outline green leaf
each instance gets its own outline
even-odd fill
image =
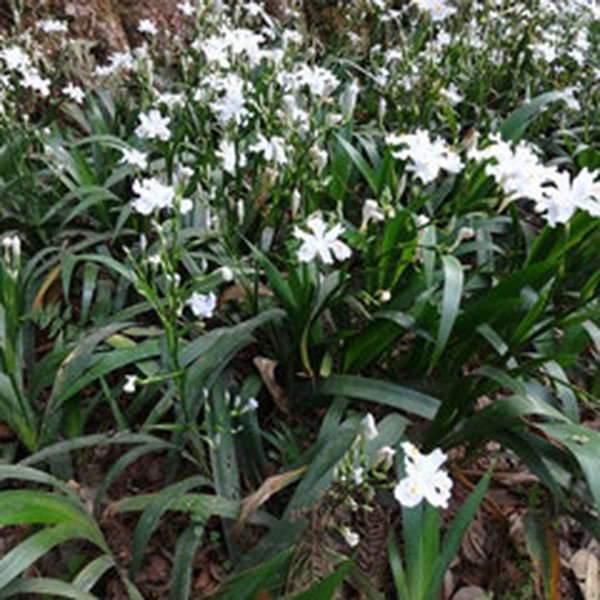
[[[72,582],[74,586],[86,592],[91,591],[101,578],[110,570],[116,566],[114,559],[108,555],[103,555],[94,560],[87,565],[80,571]]]
[[[201,494],[185,494],[170,503],[168,510],[183,512],[194,515],[200,515],[205,519],[216,516],[228,519],[237,519],[241,509],[241,502],[215,495]],[[110,511],[114,513],[133,512],[142,511],[149,507],[155,500],[158,493],[142,494],[117,501],[110,505]],[[258,525],[271,528],[278,523],[277,519],[265,512],[257,511],[250,517],[249,522]]]
[[[72,524],[78,528],[79,537],[85,537],[103,550],[108,551],[106,544],[100,530],[81,504],[77,504],[71,499],[51,493],[38,490],[10,490],[0,493],[0,525],[5,526],[23,524],[45,524],[58,525],[66,523]]]
[[[53,486],[70,495],[73,499],[77,499],[77,494],[65,482],[42,471],[21,465],[4,465],[0,464],[0,480],[9,479],[14,479],[28,481]]]
[[[209,428],[209,434],[214,443],[210,445],[210,456],[215,489],[220,496],[238,501],[240,497],[240,476],[237,462],[236,449],[232,430],[231,413],[225,391],[220,381],[213,389],[211,395],[211,406]],[[236,538],[232,521],[226,521],[223,525],[226,543],[231,557],[235,558],[238,554]]]
[[[318,382],[315,393],[328,396],[339,396],[353,399],[368,400],[393,407],[397,409],[429,419],[433,419],[440,404],[438,399],[420,392],[405,387],[375,379],[349,375],[333,375],[325,380]]]
[[[434,571],[428,585],[425,599],[430,600],[437,598],[443,583],[444,576],[450,565],[460,548],[462,540],[476,513],[486,493],[492,474],[492,467],[490,467],[473,491],[459,509],[450,526],[443,541],[441,553],[436,562]]]
[[[388,538],[388,544],[389,560],[396,591],[397,597],[407,600],[412,600],[412,596],[409,592],[406,575],[394,536],[392,528]]]
[[[293,314],[298,310],[297,302],[293,295],[291,288],[283,276],[279,272],[275,265],[256,247],[250,244],[254,256],[259,265],[264,269],[270,286],[277,297],[288,313]]]
[[[98,510],[106,493],[115,479],[129,466],[142,457],[150,453],[175,449],[175,446],[167,442],[161,440],[157,440],[151,443],[138,446],[123,454],[112,466],[105,476],[94,498],[94,505],[96,510]]]
[[[43,462],[60,455],[84,448],[107,445],[138,444],[162,442],[163,440],[151,435],[134,433],[123,431],[113,435],[107,434],[96,434],[80,437],[75,439],[57,443],[42,450],[24,459],[20,464],[26,466]]]
[[[0,493],[0,526],[5,526],[21,524],[58,524],[68,522],[77,522],[82,524],[88,520],[87,516],[80,508],[75,506],[65,498],[49,492],[29,490],[9,490]]]
[[[367,162],[360,152],[346,140],[339,135],[335,135],[338,142],[350,158],[359,171],[363,176],[369,185],[373,194],[378,195],[379,189],[376,173]]]
[[[28,537],[0,559],[0,590],[4,588],[44,555],[55,547],[70,540],[82,538],[82,532],[79,522],[63,522],[53,527],[45,528]]]
[[[222,588],[213,596],[217,600],[253,600],[258,592],[268,589],[275,583],[283,581],[284,576],[287,565],[292,555],[291,551],[285,551],[271,559],[262,563],[258,566],[242,573],[227,581]]]
[[[569,423],[551,423],[538,425],[544,432],[557,440],[567,448],[579,464],[587,481],[597,510],[600,511],[600,473],[598,469],[598,460],[600,456],[600,433],[592,429]]]
[[[91,594],[76,585],[54,579],[44,578],[27,578],[14,581],[4,589],[0,590],[0,599],[12,597],[16,596],[21,597],[29,597],[29,594],[41,595],[54,598],[59,597],[66,598],[70,598],[74,600],[98,600],[98,597]]]
[[[443,256],[442,260],[444,271],[444,285],[441,312],[441,318],[435,347],[431,363],[432,368],[438,362],[446,346],[458,314],[463,290],[464,280],[464,276],[462,264],[453,256]]]
[[[309,589],[289,597],[289,600],[314,600],[318,598],[320,600],[330,600],[343,582],[353,566],[353,561],[348,560],[342,563],[331,575],[327,576],[324,580],[313,586]]]
[[[503,122],[500,127],[500,132],[505,141],[519,142],[523,137],[527,129],[535,117],[549,104],[563,99],[565,96],[564,92],[546,92],[536,97],[528,103],[512,112]]]
[[[202,485],[205,485],[206,481],[203,477],[194,476],[177,483],[164,488],[156,495],[145,509],[140,517],[134,533],[131,549],[131,562],[129,571],[132,579],[134,579],[141,565],[143,554],[154,531],[158,525],[163,514],[170,509],[173,504],[184,496],[189,490]]]
[[[542,521],[541,516],[529,510],[523,517],[523,522],[526,546],[535,567],[540,573],[544,584],[544,597],[550,600],[559,600],[560,594],[558,587],[560,576],[560,560],[556,540],[548,528]]]
[[[204,528],[196,523],[189,526],[184,532],[177,542],[170,585],[169,600],[186,600],[190,597],[191,589],[193,561],[196,551],[202,540],[202,535]]]

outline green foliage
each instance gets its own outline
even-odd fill
[[[215,3],[197,2],[195,16],[183,18],[181,37],[144,33],[145,43],[132,55],[114,55],[102,66],[85,49],[77,61],[70,44],[45,45],[45,27],[15,18],[15,30],[2,38],[0,98],[0,424],[9,434],[0,445],[0,514],[0,528],[21,527],[24,533],[0,560],[0,598],[30,594],[78,598],[102,597],[107,579],[116,577],[130,598],[143,598],[142,574],[154,536],[169,528],[171,599],[194,597],[195,558],[211,544],[228,577],[215,598],[250,599],[262,592],[285,598],[330,598],[348,582],[379,597],[351,544],[326,556],[328,568],[299,589],[288,581],[317,514],[334,515],[342,500],[356,511],[390,503],[395,474],[387,460],[407,434],[427,449],[461,447],[467,465],[493,440],[522,461],[554,499],[554,510],[579,518],[597,537],[600,484],[595,468],[600,439],[584,422],[599,415],[600,287],[598,24],[574,2],[557,14],[552,3],[522,3],[452,2],[449,15],[438,20],[415,4],[393,11],[383,2],[347,2],[343,14],[326,8],[308,32],[292,18],[283,24],[248,2],[227,13]],[[488,487],[488,471],[447,528],[431,505],[402,510],[403,548],[389,538],[389,564],[399,599],[432,600]],[[555,577],[543,519],[533,512],[527,525],[528,548],[550,594]],[[60,572],[28,579],[28,567],[84,539],[84,561],[68,579]],[[129,560],[114,556],[100,524],[105,515],[128,515],[132,523]],[[116,498],[121,479],[149,461],[163,465],[163,482],[136,495]],[[109,456],[89,507],[67,482],[84,478],[91,451],[103,448]],[[83,101],[64,92],[69,82],[85,87]],[[364,412],[370,414],[376,433],[366,431]],[[342,523],[319,532],[339,536]]]

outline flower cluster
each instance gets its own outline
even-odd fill
[[[485,170],[487,174],[495,179],[509,199],[527,199],[535,201],[535,210],[543,215],[551,226],[567,223],[577,209],[587,212],[594,217],[600,216],[600,182],[597,175],[584,168],[573,180],[568,172],[544,165],[534,147],[523,141],[514,147],[495,135],[490,145],[481,150],[474,149],[469,155],[473,160],[486,162]]]
[[[411,160],[407,169],[415,174],[424,184],[432,183],[439,175],[441,171],[455,174],[460,172],[464,166],[460,158],[441,138],[431,139],[429,133],[424,130],[418,130],[413,134],[389,134],[386,139],[387,144],[394,148],[403,147],[403,149],[395,149],[392,153],[395,158],[403,160]]]

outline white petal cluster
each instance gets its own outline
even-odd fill
[[[19,258],[21,254],[21,239],[16,235],[11,236],[7,236],[2,239],[2,246],[4,247],[6,255],[10,255],[10,259],[15,258]]]
[[[59,20],[55,19],[48,19],[40,22],[38,28],[45,33],[49,34],[54,33],[68,33],[68,25],[66,21]]]
[[[404,462],[406,476],[397,485],[394,490],[394,495],[400,504],[409,508],[416,506],[425,500],[435,507],[447,508],[453,483],[446,471],[440,469],[441,465],[446,461],[447,457],[439,448],[424,456],[412,443],[406,442],[401,445],[405,453]]]
[[[313,97],[326,98],[330,96],[332,92],[336,90],[340,83],[339,79],[330,71],[324,67],[304,65],[293,72],[282,71],[278,76],[278,83],[284,90],[294,92],[306,87]]]
[[[194,292],[186,303],[197,318],[212,318],[217,306],[217,296],[212,292],[208,294],[202,294]]]
[[[136,64],[134,58],[130,52],[124,51],[126,52],[115,52],[111,54],[106,65],[99,65],[95,67],[94,74],[101,77],[105,77],[122,71],[125,72],[133,70]]]
[[[436,22],[444,20],[451,16],[456,12],[456,8],[451,5],[447,0],[411,0],[418,7],[420,11],[428,13],[432,20],[432,21]]]
[[[267,162],[272,162],[278,165],[282,165],[287,164],[288,161],[286,153],[285,142],[283,138],[279,136],[274,136],[269,139],[260,134],[256,143],[249,147],[249,151],[253,153],[261,154]]]
[[[136,375],[130,374],[125,376],[125,382],[123,386],[123,392],[129,394],[135,393],[137,383],[138,379]]]
[[[194,45],[195,50],[202,52],[209,64],[215,65],[223,69],[229,69],[232,61],[236,58],[241,57],[252,67],[257,66],[266,54],[261,48],[266,38],[262,35],[246,28],[236,28],[232,29],[224,29],[218,34],[208,38],[197,41]]]
[[[171,138],[171,133],[168,126],[170,122],[170,117],[163,117],[158,109],[152,109],[146,114],[143,113],[139,115],[139,124],[134,133],[140,138],[147,139],[158,139],[162,141],[167,141]]]
[[[64,95],[78,104],[80,104],[84,101],[85,97],[85,93],[81,87],[77,86],[70,82],[70,83],[63,87],[62,92]]]
[[[196,9],[190,0],[185,0],[177,4],[177,8],[184,16],[189,17],[194,16]]]
[[[334,258],[341,262],[351,257],[351,250],[347,245],[338,239],[343,234],[344,228],[340,223],[328,229],[320,214],[315,214],[308,219],[307,226],[311,233],[308,233],[297,227],[294,230],[294,236],[300,240],[302,244],[297,254],[298,260],[305,263],[312,262],[315,258],[319,257],[322,262],[326,264],[333,264]]]
[[[549,225],[553,227],[567,222],[579,208],[594,217],[600,216],[600,184],[597,174],[584,169],[572,180],[568,172],[560,172],[556,168],[545,166],[539,158],[532,145],[522,142],[513,147],[495,135],[492,144],[482,150],[473,149],[470,153],[470,157],[478,161],[489,161],[485,168],[486,174],[494,178],[508,198],[534,200],[536,212],[543,214]]]
[[[442,170],[454,174],[461,172],[464,166],[460,158],[442,138],[431,139],[427,131],[420,129],[413,134],[388,135],[386,139],[388,145],[395,147],[403,147],[403,149],[392,151],[393,156],[398,159],[411,161],[406,170],[413,172],[425,184],[433,182],[439,175]]]
[[[144,153],[134,148],[130,149],[125,148],[121,149],[122,154],[121,163],[127,164],[138,168],[141,170],[147,169],[148,165],[148,159]]]
[[[237,163],[237,155],[234,141],[222,139],[219,145],[219,149],[217,150],[216,155],[222,162],[223,170],[232,175],[235,175]]]
[[[0,50],[0,58],[4,61],[6,70],[23,72],[32,67],[31,59],[27,53],[23,49],[18,46],[11,46]]]
[[[39,93],[42,97],[48,97],[50,93],[50,80],[41,76],[38,70],[34,68],[32,68],[23,72],[22,75],[21,85],[24,87]]]
[[[380,434],[377,428],[375,419],[372,413],[367,413],[361,422],[360,430],[360,434],[365,441],[372,441]]]
[[[138,31],[143,34],[147,34],[151,36],[156,36],[158,33],[158,29],[156,25],[152,20],[146,18],[140,20],[138,24]]]
[[[149,178],[141,180],[136,180],[133,185],[133,191],[138,197],[133,201],[132,206],[135,211],[142,215],[147,216],[156,210],[167,209],[172,209],[175,197],[175,189],[171,186],[165,185],[156,178]]]
[[[239,125],[244,121],[248,113],[244,91],[244,81],[241,77],[234,73],[230,73],[225,77],[206,81],[219,94],[218,98],[210,103],[210,107],[221,124],[226,126],[233,122]]]
[[[543,213],[549,225],[553,227],[567,222],[577,209],[585,211],[593,217],[600,217],[600,182],[598,178],[599,174],[583,169],[572,181],[569,173],[565,172],[556,173],[552,180],[552,184],[544,188],[542,197],[536,204],[536,211]]]

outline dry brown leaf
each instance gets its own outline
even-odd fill
[[[61,272],[61,267],[62,266],[58,265],[51,270],[42,284],[34,299],[33,304],[33,309],[38,309],[42,307],[44,300],[46,295],[53,285],[57,280]]]
[[[17,438],[14,433],[10,427],[4,421],[0,421],[0,442],[7,442],[13,441]]]
[[[488,555],[485,548],[485,539],[487,534],[483,525],[478,519],[475,519],[468,528],[463,540],[462,547],[462,551],[466,559],[473,564],[478,565],[485,565],[488,560]]]
[[[585,600],[600,600],[600,562],[594,553],[588,549],[582,548],[575,553],[571,559],[570,564],[572,570],[575,576],[581,592]]]
[[[477,586],[467,586],[469,587],[464,587],[457,591],[452,598],[452,600],[477,600],[486,597],[486,592],[481,588]]]
[[[275,376],[275,370],[278,364],[277,361],[262,357],[255,357],[253,362],[273,399],[277,407],[286,414],[289,414],[289,403],[286,395],[282,387],[277,382]]]
[[[509,535],[514,547],[520,556],[524,557],[528,556],[528,552],[525,537],[525,531],[523,521],[523,515],[521,514],[513,513],[509,518]]]
[[[307,467],[303,466],[298,469],[269,477],[264,481],[260,488],[243,500],[240,515],[236,524],[236,532],[239,534],[248,520],[256,510],[271,498],[275,494],[288,485],[295,481],[306,471]]]
[[[224,291],[219,298],[219,306],[222,306],[232,301],[239,301],[243,300],[247,297],[248,293],[247,289],[243,286],[239,284],[233,284]],[[257,292],[258,296],[267,297],[272,297],[274,294],[269,288],[263,285],[259,285]]]

